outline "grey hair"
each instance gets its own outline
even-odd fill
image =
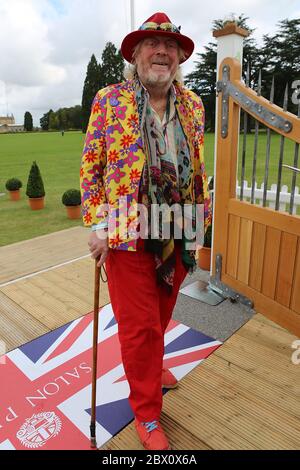
[[[125,79],[127,80],[131,80],[136,76],[137,72],[136,58],[144,41],[145,40],[141,40],[136,46],[133,51],[132,57],[133,59],[132,63],[130,64],[125,65],[123,73]],[[182,70],[180,65],[179,65],[174,79],[180,83],[183,83],[184,81]],[[180,46],[179,48],[179,59],[180,63],[184,58],[185,60],[186,55],[184,51]]]

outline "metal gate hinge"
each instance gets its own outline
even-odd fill
[[[234,84],[230,82],[230,69],[229,65],[224,65],[222,72],[222,80],[217,82],[217,94],[221,93],[222,98],[221,117],[221,137],[226,138],[228,134],[229,108],[229,97],[232,97],[239,106],[247,112],[251,113],[254,117],[260,118],[266,127],[272,126],[276,129],[284,132],[287,134],[291,132],[293,128],[293,123],[274,111],[270,111],[266,106],[257,102],[253,99],[247,96],[242,90],[237,88]]]
[[[224,65],[223,70],[223,74],[222,81],[218,81],[217,84],[217,92],[222,94],[221,120],[222,118],[221,126],[221,134],[222,138],[226,138],[228,134],[228,126],[229,104],[229,100],[228,85],[230,78],[230,68],[228,65]]]
[[[232,289],[225,284],[221,282],[222,262],[222,256],[218,253],[216,256],[216,273],[214,277],[210,277],[209,288],[234,302],[238,301],[243,304],[250,308],[253,308],[253,303],[251,300]]]

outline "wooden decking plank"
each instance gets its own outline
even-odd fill
[[[0,338],[5,344],[6,352],[11,350],[49,332],[49,328],[48,328],[32,316],[25,310],[9,298],[4,293],[0,292]]]
[[[211,448],[205,444],[189,431],[183,428],[176,423],[168,416],[162,412],[161,423],[165,431],[169,438],[171,448],[175,450],[191,450],[195,449],[202,450],[211,450]],[[144,450],[135,431],[134,423],[133,422],[114,438],[101,448],[101,450]]]
[[[176,422],[169,416],[162,411],[161,422],[163,427],[168,436],[170,436],[170,443],[172,448],[179,450],[191,450],[195,449],[202,450],[211,450],[211,447],[206,444],[197,436],[193,434],[187,429],[183,427],[177,422]]]
[[[238,331],[238,335],[252,341],[255,345],[257,344],[268,348],[272,351],[279,353],[286,357],[291,358],[292,351],[291,346],[292,342],[298,338],[294,335],[293,335],[287,331],[281,330],[281,331],[261,322],[250,322],[243,328]]]
[[[183,434],[187,432],[211,449],[296,449],[300,448],[299,395],[296,366],[292,367],[290,358],[285,349],[294,336],[258,314],[222,346],[182,380],[178,389],[170,392],[164,397],[163,415],[172,420],[167,433],[172,439],[173,432],[179,430]],[[128,449],[127,428],[109,443],[110,449]],[[138,441],[133,428],[130,429],[131,442],[136,446]],[[185,449],[198,449],[193,442]],[[171,448],[176,449],[176,438]],[[267,338],[269,333],[274,343]],[[259,338],[255,340],[255,336],[256,332]]]
[[[258,448],[233,430],[224,425],[220,425],[220,419],[212,415],[205,397],[203,402],[199,401],[200,395],[197,394],[197,391],[192,390],[189,382],[185,382],[185,387],[181,387],[172,393],[168,394],[164,402],[164,413],[168,414],[174,421],[178,425],[189,431],[208,446],[214,449],[232,450],[235,449],[245,449],[252,450]]]
[[[273,349],[269,346],[259,342],[255,342],[251,339],[247,333],[243,334],[243,332],[238,332],[228,340],[227,345],[228,345],[230,341],[230,346],[235,347],[239,347],[242,353],[246,351],[251,351],[251,356],[253,357],[253,349],[255,346],[255,358],[258,364],[264,364],[267,358],[270,366],[274,366],[274,370],[276,368],[284,375],[294,370],[294,365],[290,359],[291,354],[288,361],[287,358],[281,351],[277,351],[275,346]],[[252,346],[252,352],[251,348],[250,343]],[[290,345],[293,343],[291,341]],[[291,353],[292,355],[292,348]]]
[[[241,400],[237,391],[233,391],[225,393],[222,389],[216,391],[213,386],[207,386],[202,379],[196,378],[194,381],[190,378],[188,382],[188,389],[184,390],[180,388],[176,391],[176,395],[175,402],[181,396],[183,403],[186,399],[193,404],[193,408],[197,408],[199,414],[198,423],[201,423],[204,416],[211,419],[213,423],[212,429],[221,429],[226,432],[227,436],[239,436],[240,442],[237,448],[246,448],[241,444],[243,440],[258,449],[264,449],[269,447],[271,449],[296,449],[296,443],[277,429],[275,430],[257,415],[249,414],[249,406],[244,399],[244,407],[235,405]]]
[[[2,290],[6,295],[20,305],[24,309],[28,311],[31,315],[51,330],[61,326],[69,321],[66,307],[63,308],[63,311],[52,311],[51,306],[52,298],[40,289],[34,288],[30,285],[26,285],[24,280],[24,283],[19,283],[18,286],[8,286]]]
[[[5,295],[18,304],[35,318],[46,326],[50,330],[57,328],[93,310],[94,268],[94,262],[90,259],[77,261],[73,263],[22,281],[16,282],[0,289]],[[106,305],[110,300],[107,285],[101,282],[100,297],[100,306]],[[77,282],[72,282],[75,277]]]
[[[279,390],[275,385],[268,382],[263,378],[256,376],[254,379],[251,373],[232,363],[229,363],[222,358],[212,354],[205,364],[206,370],[211,371],[215,374],[216,378],[220,378],[229,382],[232,388],[238,390],[245,390],[257,397],[265,401],[273,407],[273,411],[278,408],[289,416],[300,418],[299,398],[291,395],[289,391]]]
[[[207,359],[183,379],[178,390],[171,391],[165,396],[161,421],[174,449],[294,449],[300,447],[299,367],[291,363],[291,344],[296,338],[281,327],[261,315],[256,315]],[[0,293],[0,322],[1,340],[5,341],[9,350],[19,346],[91,311],[93,307],[94,263],[89,257],[1,288]],[[79,227],[56,234],[6,247],[0,248],[0,258],[6,249],[11,263],[6,266],[6,279],[46,268],[77,257],[81,249],[83,254],[89,253],[86,245],[88,234],[85,229]],[[107,444],[106,448],[113,450],[142,449],[132,423]],[[109,302],[107,286],[101,283],[100,306]],[[27,253],[23,266],[18,267],[21,253]],[[30,244],[37,241],[37,246]]]
[[[43,236],[6,246],[0,248],[0,284],[19,278],[62,263],[88,254],[89,252],[87,243],[88,239],[88,230],[82,227],[75,227],[69,229]]]
[[[291,361],[284,361],[284,357],[278,353],[270,351],[267,347],[263,347],[259,345],[255,345],[250,341],[242,337],[237,333],[220,348],[214,354],[252,373],[253,377],[258,376],[267,380],[275,385],[280,389],[286,390],[289,389],[290,393],[300,397],[300,384],[290,378],[294,377],[295,367]],[[258,354],[253,355],[254,345]]]
[[[299,419],[288,414],[279,409],[274,409],[272,405],[241,388],[233,388],[224,378],[218,379],[214,373],[206,371],[204,366],[199,379],[195,380],[195,386],[199,386],[201,389],[200,397],[202,394],[208,401],[209,409],[216,415],[216,419],[220,419],[220,427],[223,423],[229,427],[228,421],[235,431],[258,447],[264,449],[272,441],[272,449],[298,449],[300,445],[300,423]],[[191,390],[195,390],[194,386]]]
[[[257,313],[250,319],[254,321],[252,322],[257,322],[265,324],[273,328],[273,329],[280,330],[286,332],[288,331],[283,327],[277,323],[276,323],[270,319],[263,315],[259,313]]]
[[[57,285],[64,286],[63,288],[72,295],[86,304],[89,305],[89,310],[93,309],[94,291],[94,263],[90,260],[84,260],[73,263],[75,266],[66,266],[62,268],[59,268],[54,271],[49,272],[45,277],[53,286]],[[100,290],[101,304],[104,305],[110,302],[107,284],[100,281]]]
[[[164,398],[163,412],[161,421],[170,440],[171,446],[173,450],[177,450],[181,449],[188,450],[195,450],[205,448],[219,449],[218,448],[233,450],[237,448],[250,449],[255,449],[255,447],[236,434],[228,432],[228,429],[220,427],[211,417],[206,414],[199,411],[198,404],[195,408],[194,404],[186,394],[183,398],[176,390],[168,393]],[[133,423],[115,437],[109,443],[105,448],[111,450],[116,449],[123,450],[132,449],[141,450],[143,449],[134,430]],[[167,420],[171,423],[169,429],[166,425]],[[187,435],[185,441],[181,441],[183,435]]]

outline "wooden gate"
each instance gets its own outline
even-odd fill
[[[211,282],[226,286],[251,300],[256,310],[300,337],[300,217],[286,212],[281,212],[270,208],[256,205],[254,200],[248,202],[237,196],[237,177],[240,118],[240,110],[242,109],[256,120],[256,127],[260,122],[269,129],[282,136],[281,143],[287,137],[295,142],[295,156],[294,163],[297,167],[300,138],[300,118],[278,107],[249,88],[241,80],[241,68],[237,59],[227,58],[221,64],[220,75],[221,79],[218,83],[218,123],[216,177],[215,181],[214,234],[212,259],[213,263]],[[279,173],[283,165],[282,156],[283,144],[280,150]],[[255,181],[255,159],[253,165]]]

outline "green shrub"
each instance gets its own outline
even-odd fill
[[[15,191],[19,190],[22,186],[22,182],[19,179],[15,178],[11,178],[13,179],[9,179],[6,183],[6,189],[9,191]]]
[[[69,189],[63,194],[62,199],[62,203],[66,206],[74,206],[81,205],[81,194],[80,190],[76,189]]]
[[[40,198],[45,196],[45,191],[43,182],[39,168],[36,162],[33,162],[30,172],[27,185],[26,195],[30,198]]]

